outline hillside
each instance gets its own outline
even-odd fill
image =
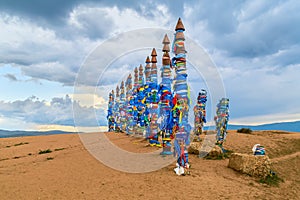
[[[15,130],[17,131],[1,130],[0,128],[0,138],[14,137],[29,136],[47,135],[60,134],[74,134],[74,132],[68,132],[59,130],[43,131],[31,131]]]
[[[190,155],[191,175],[179,177],[173,173],[174,163],[157,171],[139,174],[131,174],[114,170],[104,165],[93,157],[82,144],[77,134],[70,134],[5,138],[0,138],[0,195],[2,199],[154,199],[273,199],[299,199],[298,192],[300,188],[300,159],[299,155],[300,149],[300,134],[294,133],[284,133],[276,131],[253,132],[252,134],[240,134],[235,131],[229,131],[224,147],[235,152],[250,153],[253,145],[259,143],[265,146],[267,154],[273,160],[273,169],[284,181],[278,188],[261,184],[254,178],[238,173],[227,167],[229,159],[219,160],[205,160],[194,155]],[[106,133],[109,139],[120,148],[133,152],[147,152],[157,150],[147,146],[145,140],[115,133]],[[86,133],[95,136],[93,143],[97,143],[100,133]],[[47,153],[38,154],[48,149],[52,150]],[[107,155],[114,159],[114,155]]]
[[[250,129],[259,131],[260,130],[278,130],[292,132],[300,132],[300,121],[297,121],[293,122],[284,122],[267,124],[257,125],[233,125],[229,124],[228,126],[228,130],[236,130],[242,128],[250,128]],[[205,130],[209,129],[213,129],[216,127],[212,126],[207,126],[206,125]]]

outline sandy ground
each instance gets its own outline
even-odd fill
[[[185,176],[178,176],[173,172],[174,164],[153,172],[138,174],[132,174],[114,170],[104,165],[93,157],[82,144],[78,135],[57,135],[11,138],[0,138],[0,199],[300,199],[299,193],[300,189],[300,133],[270,132],[255,132],[251,134],[240,134],[230,130],[224,147],[235,152],[251,153],[252,146],[257,143],[264,145],[268,154],[273,162],[273,168],[284,181],[279,187],[271,187],[260,183],[254,178],[238,173],[227,167],[229,159],[219,160],[207,160],[201,159],[194,155],[190,155],[191,175]],[[106,133],[112,142],[125,150],[140,153],[154,151],[156,147],[146,147],[146,142],[140,138],[133,138],[122,134]],[[41,150],[51,149],[52,153],[38,154]]]

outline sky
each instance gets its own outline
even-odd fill
[[[258,124],[300,120],[299,92],[300,78],[300,2],[296,0],[277,0],[271,1],[251,0],[247,1],[235,0],[213,1],[204,0],[196,1],[131,1],[111,0],[107,1],[79,0],[60,1],[56,0],[30,0],[26,1],[8,0],[0,0],[0,82],[1,86],[0,101],[0,129],[19,130],[48,130],[52,129],[71,130],[91,131],[106,125],[106,115],[108,92],[112,89],[137,66],[144,63],[145,58],[151,51],[150,46],[153,41],[153,47],[162,48],[156,44],[157,37],[149,38],[144,44],[135,44],[119,41],[119,45],[135,45],[146,48],[130,52],[124,52],[123,56],[116,57],[114,62],[110,64],[103,75],[99,74],[99,64],[118,50],[123,50],[123,47],[103,48],[112,38],[116,41],[123,37],[119,36],[141,30],[163,29],[172,33],[180,16],[186,29],[185,35],[200,46],[211,60],[222,81],[225,96],[230,99],[230,124]],[[209,88],[207,80],[214,80],[215,77],[207,75],[203,72],[201,77],[193,72],[193,65],[188,64],[189,82],[194,98],[200,88]],[[217,103],[215,98],[210,98],[207,103],[209,120],[214,114],[214,108]],[[185,46],[187,50],[189,55],[189,46]],[[161,60],[159,52],[158,61]]]

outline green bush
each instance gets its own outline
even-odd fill
[[[284,182],[282,178],[278,177],[278,175],[276,174],[270,174],[265,178],[263,178],[259,180],[260,183],[265,184],[272,186],[274,186],[278,187],[280,182]]]
[[[60,151],[66,149],[64,148],[58,148],[54,149],[54,151]]]
[[[14,146],[18,146],[22,145],[29,144],[28,142],[23,142],[25,143],[22,142],[20,143],[14,144]]]
[[[240,133],[251,134],[252,132],[253,131],[249,128],[240,128],[242,129],[238,129],[237,132]]]
[[[40,149],[39,154],[43,154],[50,153],[53,151],[49,149],[46,150],[41,150]]]

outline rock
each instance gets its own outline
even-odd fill
[[[240,172],[247,174],[251,176],[264,178],[269,174],[271,165],[271,162],[268,156],[257,156],[246,154],[237,153],[233,153],[229,159],[229,162],[228,167]]]
[[[191,142],[189,147],[188,150],[189,155],[190,154],[194,154],[198,155],[200,151],[201,145],[201,143],[199,142]]]
[[[217,145],[215,145],[208,154],[208,155],[211,159],[215,159],[219,158],[223,156],[223,150]]]

